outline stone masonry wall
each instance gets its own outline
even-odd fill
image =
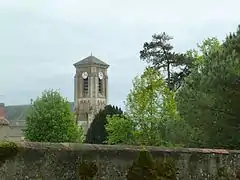
[[[4,147],[0,146],[0,174],[1,180],[67,180],[76,180],[80,179],[78,174],[82,169],[78,167],[84,162],[89,163],[93,163],[92,170],[96,166],[97,173],[93,179],[98,180],[126,180],[126,175],[129,168],[142,150],[142,147],[126,146],[94,145],[82,144],[75,144],[61,143],[57,144],[41,143],[35,143],[19,142],[17,145],[20,152],[14,157],[5,161],[3,160],[4,154]],[[147,147],[154,159],[165,158],[171,157],[174,161],[176,168],[177,179],[185,180],[222,179],[227,176],[231,179],[238,179],[239,168],[240,164],[240,151],[215,150],[211,149],[169,149],[153,147]],[[83,170],[87,172],[88,170]]]

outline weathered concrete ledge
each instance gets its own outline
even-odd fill
[[[223,175],[236,179],[240,171],[240,151],[233,150],[213,149],[202,149],[180,148],[139,147],[135,146],[115,145],[99,145],[85,144],[63,143],[46,143],[21,142],[17,143],[19,151],[16,157],[5,162],[0,166],[0,176],[7,180],[12,180],[16,179],[20,180],[31,179],[49,179],[53,180],[78,179],[79,164],[84,161],[95,164],[97,168],[97,173],[94,179],[125,180],[127,171],[142,150],[146,149],[150,152],[154,159],[167,158],[172,158],[174,161],[177,169],[178,179],[188,180],[192,179],[196,180],[205,178],[210,179],[221,179]],[[0,147],[0,154],[1,152],[1,145]]]
[[[73,151],[100,151],[98,150],[110,152],[111,151],[132,151],[139,152],[143,150],[144,149],[146,149],[151,152],[162,152],[175,153],[173,152],[182,153],[189,153],[189,152],[193,153],[216,154],[240,154],[240,150],[235,150],[217,149],[197,148],[167,148],[152,146],[141,146],[121,145],[109,145],[89,144],[68,143],[49,143],[29,142],[16,142],[15,144],[19,147],[21,148],[34,149],[42,150],[47,149]]]

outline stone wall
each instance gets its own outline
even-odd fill
[[[94,171],[98,171],[93,179],[99,180],[103,179],[110,180],[125,180],[128,171],[133,162],[144,148],[131,146],[118,146],[78,144],[58,143],[60,144],[35,143],[19,142],[17,145],[17,150],[19,151],[16,156],[11,157],[3,145],[0,145],[0,174],[1,180],[25,180],[29,179],[38,180],[75,180],[79,179],[79,173],[86,173],[90,174]],[[215,150],[209,149],[168,149],[153,147],[147,147],[148,150],[154,159],[165,159],[172,158],[177,169],[175,173],[178,179],[188,180],[192,179],[196,180],[209,179],[224,179],[224,176],[234,180],[237,179],[240,162],[240,151]],[[82,166],[86,163],[92,166]],[[7,152],[7,156],[3,155]]]
[[[0,141],[5,140],[6,140],[9,130],[10,132],[10,127],[7,125],[0,125]]]
[[[22,126],[18,126],[4,125],[0,125],[0,143],[3,140],[12,141],[16,142],[24,140],[23,139],[23,134],[22,130],[23,128]]]

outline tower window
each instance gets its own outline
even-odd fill
[[[84,93],[88,93],[88,78],[84,79],[83,80],[83,87]]]
[[[99,77],[99,86],[98,84],[99,93],[103,93],[103,89],[102,84],[103,86],[102,81]]]

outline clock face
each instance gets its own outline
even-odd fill
[[[83,72],[82,74],[82,78],[85,79],[88,77],[88,73],[87,72]]]
[[[103,79],[103,73],[101,72],[99,72],[99,79]]]

